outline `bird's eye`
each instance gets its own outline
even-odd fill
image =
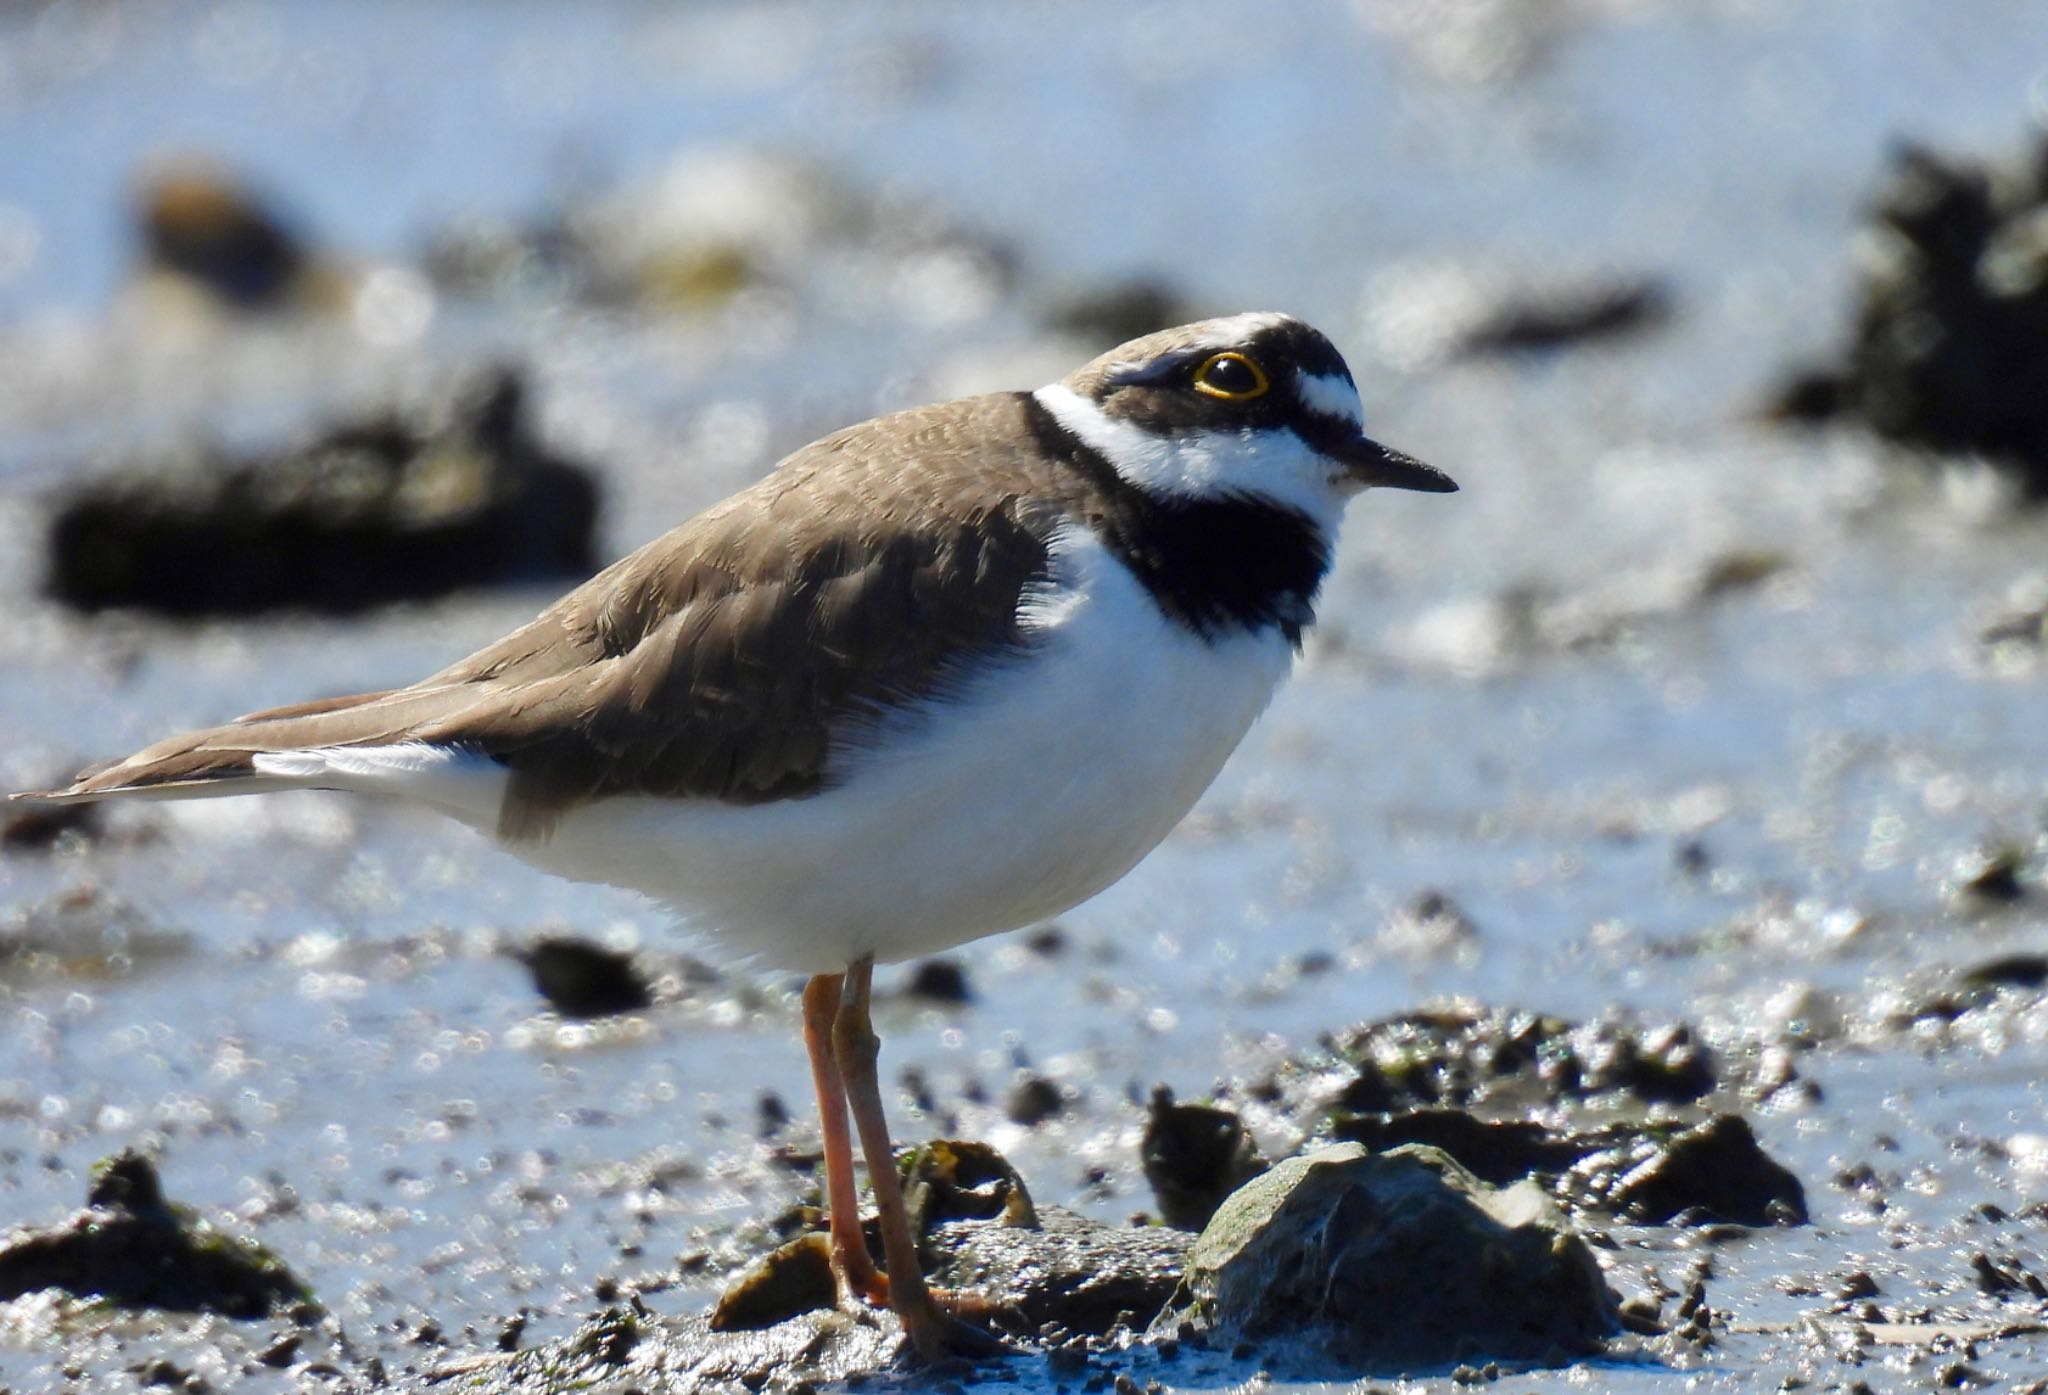
[[[1239,352],[1223,352],[1211,356],[1198,367],[1193,378],[1193,388],[1202,394],[1228,401],[1243,401],[1260,397],[1270,390],[1270,382],[1266,373],[1254,360]]]

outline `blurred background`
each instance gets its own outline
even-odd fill
[[[522,621],[567,586],[843,423],[943,396],[1044,383],[1126,337],[1207,314],[1283,309],[1319,325],[1349,356],[1375,435],[1444,467],[1463,493],[1359,501],[1301,671],[1185,828],[1124,883],[1061,922],[886,975],[885,1056],[901,1133],[992,1136],[1046,1199],[1116,1220],[1152,1205],[1137,1163],[1151,1087],[1238,1099],[1272,1148],[1307,1126],[1242,1083],[1314,1058],[1325,1035],[1435,1001],[1669,1025],[1721,1062],[1765,1148],[1805,1181],[1814,1221],[1722,1253],[1719,1307],[1752,1325],[1796,1321],[1855,1273],[1979,1318],[2017,1311],[1962,1259],[1974,1247],[2037,1271],[2048,1178],[2040,889],[2048,448],[2048,6],[2025,0],[1358,0],[1342,3],[1037,4],[12,0],[0,27],[0,787],[28,788],[176,729],[287,701],[408,683]],[[660,1312],[691,1312],[809,1182],[774,1160],[809,1118],[789,980],[696,960],[659,912],[617,892],[553,882],[425,813],[302,795],[61,817],[9,811],[0,835],[0,1222],[55,1220],[79,1202],[92,1161],[129,1144],[155,1149],[176,1194],[283,1252],[354,1334],[353,1361],[424,1370],[440,1352],[558,1331],[626,1279]],[[65,1360],[116,1374],[157,1350],[226,1384],[264,1337],[71,1328]],[[1794,1342],[1731,1336],[1712,1378],[1741,1390],[1826,1363]],[[51,1378],[49,1330],[23,1317],[0,1362],[25,1389]],[[2022,1374],[2044,1354],[2018,1340],[1979,1364]]]

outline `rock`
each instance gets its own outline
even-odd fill
[[[1267,1169],[1252,1139],[1236,1113],[1208,1106],[1177,1104],[1170,1089],[1162,1085],[1154,1090],[1141,1146],[1142,1168],[1166,1225],[1199,1232],[1230,1193]]]
[[[838,1282],[832,1268],[830,1243],[825,1233],[811,1232],[790,1241],[753,1263],[721,1293],[708,1318],[711,1332],[757,1331],[806,1312],[832,1308],[838,1301]]]
[[[1041,958],[1055,958],[1065,953],[1069,946],[1067,933],[1056,925],[1047,925],[1030,933],[1024,941],[1026,948]]]
[[[630,954],[607,949],[570,936],[547,936],[518,951],[514,956],[531,971],[536,989],[564,1019],[590,1019],[641,1010],[651,1005],[650,986]]]
[[[1617,1303],[1590,1250],[1541,1191],[1529,1185],[1493,1190],[1436,1149],[1408,1147],[1375,1157],[1356,1144],[1343,1144],[1284,1161],[1231,1196],[1191,1247],[1181,1291],[1151,1327],[1160,1336],[1189,1323],[1218,1343],[1257,1343],[1265,1359],[1303,1368],[1298,1374],[1326,1374],[1324,1363],[1345,1374],[1391,1374],[1466,1360],[1554,1360],[1593,1353],[1620,1327]]]
[[[45,593],[84,611],[131,606],[171,615],[244,614],[298,607],[338,613],[470,587],[585,575],[594,569],[597,487],[589,471],[552,454],[533,440],[526,419],[524,381],[515,369],[500,367],[440,404],[391,411],[333,427],[300,445],[269,453],[240,454],[201,445],[174,459],[143,462],[77,489],[57,504],[49,529]]]
[[[1804,1223],[1808,1217],[1803,1187],[1792,1173],[1764,1153],[1747,1121],[1732,1115],[1717,1115],[1696,1126],[1664,1136],[1647,1131],[1613,1147],[1581,1159],[1559,1183],[1563,1194],[1645,1224],[1662,1224],[1686,1214],[1746,1226]]]
[[[2048,371],[2048,137],[2037,137],[2037,148],[2008,163],[1956,159],[1914,144],[1901,145],[1858,239],[1860,277],[1851,343],[1836,365],[1791,374],[1771,407],[1779,419],[1811,421],[1846,415],[1889,438],[1941,453],[1981,455],[2007,467],[2031,497],[2048,493],[2048,399],[2038,389]]]
[[[0,1302],[48,1288],[126,1308],[215,1313],[238,1319],[255,1319],[311,1301],[311,1293],[281,1260],[253,1240],[225,1234],[187,1209],[166,1202],[156,1168],[147,1158],[131,1151],[109,1158],[96,1166],[85,1209],[47,1229],[15,1228],[0,1237]]]

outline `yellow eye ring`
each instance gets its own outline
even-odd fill
[[[1265,395],[1270,389],[1270,380],[1258,363],[1244,354],[1231,351],[1212,355],[1196,369],[1192,385],[1197,392],[1226,401],[1248,401]],[[1243,386],[1243,372],[1238,370],[1248,370],[1251,380],[1250,386]],[[1213,379],[1221,368],[1222,383]]]

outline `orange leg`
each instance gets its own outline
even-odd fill
[[[999,1342],[941,1309],[986,1308],[985,1304],[967,1302],[967,1295],[935,1295],[925,1283],[890,1141],[877,1074],[878,1041],[869,1018],[873,956],[865,956],[848,967],[831,1033],[832,1050],[841,1072],[845,1097],[865,1155],[884,1246],[886,1297],[922,1357],[935,1360],[949,1350],[967,1354],[989,1354],[1003,1350]]]
[[[868,1252],[861,1224],[843,1082],[832,1036],[833,1024],[840,1010],[844,974],[819,974],[808,980],[803,995],[803,1030],[819,1107],[825,1167],[830,1240],[835,1268],[848,1293],[876,1306],[888,1303],[888,1283]]]

